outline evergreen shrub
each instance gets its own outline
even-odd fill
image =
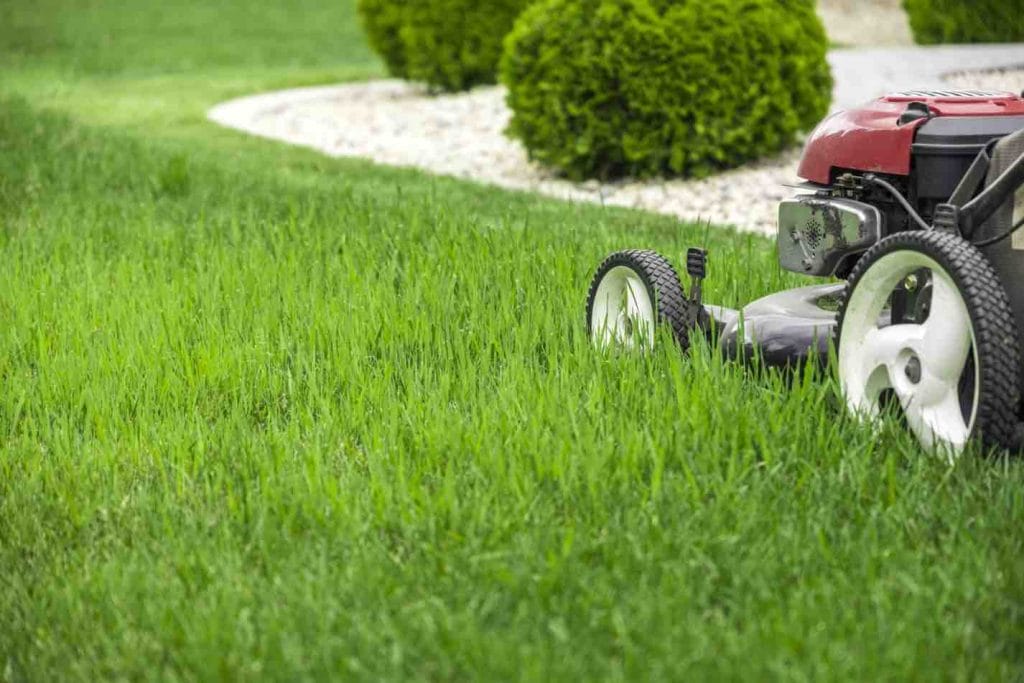
[[[533,158],[575,179],[629,176],[702,176],[776,152],[794,143],[798,132],[811,129],[829,109],[832,81],[826,58],[828,40],[811,0],[541,0],[524,11],[507,38],[500,72],[513,114],[508,133],[522,141]]]
[[[370,44],[385,62],[390,74],[396,77],[423,82],[436,89],[450,91],[462,91],[477,85],[495,82],[503,41],[517,16],[527,4],[527,0],[358,0],[358,10]]]

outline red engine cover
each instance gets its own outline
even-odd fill
[[[897,175],[910,175],[911,146],[917,128],[928,120],[922,118],[900,125],[899,118],[910,102],[924,102],[934,116],[964,116],[968,117],[1024,115],[1024,98],[1007,92],[959,91],[907,91],[886,96],[857,109],[839,112],[828,117],[813,131],[805,146],[798,173],[805,180],[821,184],[832,183],[832,168],[838,168]]]

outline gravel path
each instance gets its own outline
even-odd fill
[[[208,117],[217,123],[254,134],[314,148],[332,156],[362,157],[387,165],[407,166],[513,189],[528,190],[559,198],[638,208],[677,216],[686,220],[707,220],[756,232],[773,233],[777,202],[791,193],[785,185],[795,183],[798,149],[696,182],[684,180],[580,184],[568,182],[529,162],[522,146],[502,135],[509,117],[501,87],[481,88],[465,94],[430,97],[419,87],[397,80],[283,91],[238,99],[215,106]],[[912,88],[949,87],[943,76],[956,71],[953,81],[958,87],[997,87],[1019,91],[1024,85],[1021,71],[1006,70],[993,74],[971,72],[1024,64],[1024,44],[1003,45],[837,49],[828,54],[836,82],[833,107],[839,109],[854,106],[886,92]]]
[[[834,44],[848,47],[863,46],[911,45],[913,41],[907,17],[901,6],[902,0],[818,0],[818,10],[830,38]]]
[[[1024,88],[1024,65],[1018,68],[980,72],[954,72],[945,79],[950,86],[958,88],[996,90],[1001,90],[1013,92],[1022,92]]]

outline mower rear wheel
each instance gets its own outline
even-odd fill
[[[837,339],[839,377],[847,407],[859,417],[878,418],[887,395],[896,397],[908,427],[925,448],[937,447],[957,456],[969,442],[977,440],[987,447],[1013,448],[1021,390],[1020,339],[1005,290],[983,253],[958,236],[943,232],[907,231],[888,236],[863,255],[852,272],[838,312]],[[904,304],[908,297],[914,300],[911,313]]]
[[[689,349],[689,333],[697,324],[697,306],[686,298],[676,270],[669,261],[656,252],[643,250],[629,250],[614,253],[607,257],[598,268],[589,289],[587,305],[588,332],[595,345],[602,348],[615,347],[630,350],[649,350],[653,348],[656,327],[661,324],[668,324],[683,350]]]

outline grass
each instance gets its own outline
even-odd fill
[[[829,376],[760,374],[724,364],[705,350],[683,359],[667,345],[643,359],[595,354],[581,329],[582,301],[592,268],[611,249],[644,245],[676,256],[704,230],[647,214],[566,204],[352,160],[338,160],[221,130],[203,120],[204,109],[225,97],[261,89],[380,75],[353,22],[351,2],[212,3],[185,0],[160,8],[124,0],[11,0],[0,7],[0,564],[0,678],[7,680],[330,678],[357,679],[1004,679],[1024,676],[1023,477],[1018,463],[969,456],[952,468],[922,452],[893,424],[874,435],[843,417]],[[800,280],[777,272],[769,241],[714,229],[708,298],[731,305]]]

